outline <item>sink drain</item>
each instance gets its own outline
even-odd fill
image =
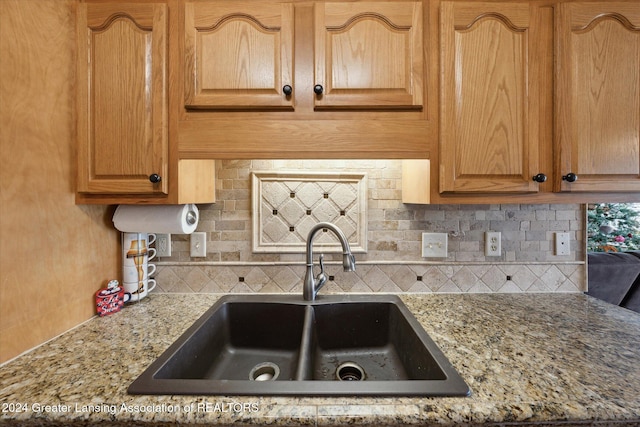
[[[275,364],[270,362],[264,362],[266,363],[261,363],[253,367],[249,375],[249,379],[253,381],[272,381],[276,379],[279,375],[280,371],[279,367]]]
[[[361,381],[365,380],[365,374],[363,369],[358,365],[352,362],[345,362],[338,367],[336,371],[336,375],[338,380],[343,381]]]

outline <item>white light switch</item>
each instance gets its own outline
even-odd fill
[[[432,257],[447,258],[447,247],[448,237],[447,233],[422,233],[422,257]]]
[[[570,255],[570,237],[569,233],[565,232],[555,232],[555,254],[558,256],[563,256]]]

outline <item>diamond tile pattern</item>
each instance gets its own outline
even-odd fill
[[[300,172],[253,172],[252,177],[253,252],[285,253],[304,253],[306,240],[310,229],[319,222],[332,222],[339,226],[348,238],[352,251],[358,253],[366,252],[366,208],[367,192],[366,173],[354,174],[317,172]],[[327,252],[342,251],[337,239],[331,234],[320,234],[313,243]]]
[[[340,264],[332,263],[325,266],[327,274],[334,277],[321,292],[332,293],[352,292],[357,293],[382,292],[462,293],[583,292],[586,281],[586,266],[582,264],[484,264],[480,265],[446,264],[441,265],[423,264],[357,264],[356,272],[343,272]],[[156,292],[253,293],[301,293],[305,269],[303,265],[278,264],[272,265],[266,263],[250,265],[219,265],[159,266],[156,278],[158,284]]]

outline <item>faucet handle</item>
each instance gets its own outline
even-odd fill
[[[316,292],[325,284],[328,279],[328,278],[325,273],[324,266],[324,254],[320,254],[319,259],[320,272],[316,277]]]

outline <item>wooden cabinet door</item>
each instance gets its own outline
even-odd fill
[[[185,6],[185,104],[187,108],[224,109],[292,109],[295,86],[293,79],[293,31],[294,21],[292,4],[224,0],[204,2],[187,2]]]
[[[167,194],[167,141],[166,62],[167,11],[165,4],[110,3],[79,3],[78,8],[78,69],[78,189],[79,193]],[[149,177],[155,173],[161,180],[153,184]]]
[[[335,108],[374,109],[421,109],[423,104],[423,19],[421,2],[350,2],[332,3],[315,4],[315,109]]]
[[[560,4],[557,19],[557,65],[556,106],[557,114],[556,143],[559,150],[556,170],[559,177],[565,177],[554,182],[556,191],[603,191],[607,192],[624,191],[640,192],[640,3],[634,2],[566,3]],[[576,174],[577,180],[572,182],[569,174]]]
[[[537,18],[535,10],[526,3],[445,2],[441,3],[441,118],[439,188],[440,193],[456,192],[508,193],[538,191],[539,184],[531,178],[535,175],[546,172],[540,170],[538,133],[541,119],[537,107],[542,90],[536,61],[540,61],[535,33]]]

